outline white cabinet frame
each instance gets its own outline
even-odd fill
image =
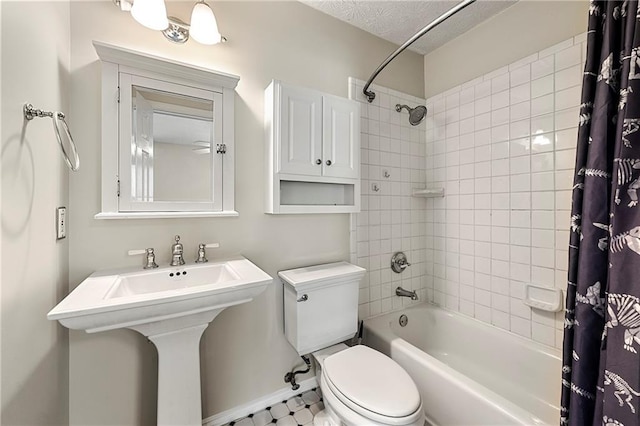
[[[265,213],[274,214],[351,213],[360,212],[360,103],[313,90],[291,86],[274,79],[265,91],[265,134],[266,138],[265,167],[266,178]],[[292,131],[301,137],[296,141],[291,139]],[[298,113],[291,111],[299,106]],[[298,147],[300,156],[294,152]],[[301,146],[291,147],[298,142]]]
[[[234,108],[235,88],[240,78],[236,76],[158,57],[94,41],[93,43],[102,65],[102,197],[101,212],[94,216],[98,219],[162,218],[187,217],[237,216],[235,209],[235,183]],[[119,79],[120,72],[151,79],[158,80],[221,94],[222,141],[226,146],[221,186],[222,192],[221,205],[218,210],[204,211],[179,211],[179,203],[174,203],[163,211],[126,211],[122,208],[119,195],[121,191],[119,161],[119,110],[121,93]]]

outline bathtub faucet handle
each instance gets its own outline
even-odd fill
[[[391,268],[394,272],[399,273],[403,272],[408,266],[411,266],[411,263],[408,262],[407,257],[403,252],[397,252],[392,256],[391,263]]]

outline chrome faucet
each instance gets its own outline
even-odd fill
[[[170,265],[175,266],[184,265],[185,263],[183,256],[183,246],[180,242],[180,236],[176,234],[175,239],[175,243],[171,247],[172,255],[172,259]]]
[[[413,300],[418,300],[418,297],[416,291],[412,291],[406,290],[401,287],[397,287],[395,291],[396,296],[405,297],[410,297],[412,301]]]

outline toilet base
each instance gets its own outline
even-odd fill
[[[326,408],[316,414],[313,419],[313,425],[316,426],[339,426],[331,417],[328,413]]]

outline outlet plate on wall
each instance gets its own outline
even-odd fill
[[[57,240],[66,238],[66,207],[58,207],[56,211],[56,224]]]

